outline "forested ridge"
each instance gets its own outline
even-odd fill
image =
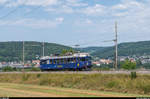
[[[133,42],[121,43],[118,45],[118,55],[121,56],[130,56],[135,55],[139,56],[144,55],[150,55],[150,41],[141,41],[137,42]],[[114,55],[114,50],[115,50],[114,46],[109,46],[111,47],[90,47],[79,49],[82,51],[87,52],[94,56],[101,57],[99,58],[104,58],[113,57]]]
[[[23,46],[23,42],[21,41],[11,41],[7,42],[0,42],[0,61],[20,61],[22,60]],[[39,57],[42,56],[43,48],[42,49],[43,45],[42,42],[29,41],[25,41],[25,52],[24,50],[25,56],[25,60],[32,60],[39,56]],[[62,45],[53,43],[49,43],[45,42],[45,55],[55,54],[59,54],[61,53],[63,49],[70,49],[72,48]]]

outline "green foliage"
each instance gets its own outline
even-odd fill
[[[15,42],[0,42],[0,61],[22,61],[22,51],[23,45],[21,41],[17,41]],[[27,41],[26,40],[25,45],[29,45],[26,47],[25,48],[25,60],[31,60],[36,59],[37,54],[39,57],[42,56],[42,44],[41,42]],[[65,46],[53,43],[47,43],[46,41],[45,46],[45,55],[49,55],[48,56],[51,54],[57,54],[62,53],[60,52],[64,49],[70,49],[70,47]],[[33,45],[40,45],[38,46],[31,46]]]
[[[41,77],[41,74],[37,74],[37,78]]]
[[[27,81],[29,79],[30,75],[31,74],[23,74],[22,76],[22,80],[25,81]]]
[[[141,88],[144,90],[144,94],[146,94],[150,92],[150,85],[148,84],[145,85]]]
[[[106,86],[106,87],[111,88],[116,87],[118,84],[119,83],[115,81],[111,81],[107,83]]]
[[[128,60],[127,60],[124,62],[123,63],[121,67],[124,69],[128,70],[132,70],[136,68],[136,63],[134,62],[132,62]]]
[[[61,55],[64,55],[68,53],[75,53],[75,50],[71,49],[63,49],[61,53]]]
[[[131,79],[135,79],[137,77],[136,72],[131,72],[130,77],[131,75]]]
[[[36,67],[32,67],[31,70],[32,71],[41,71],[40,68]]]
[[[8,66],[6,66],[2,68],[2,71],[5,72],[14,71],[12,67]]]

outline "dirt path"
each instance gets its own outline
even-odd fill
[[[12,96],[11,92],[12,94],[13,92],[13,97],[17,96],[15,97],[67,97],[65,96],[64,96],[60,95],[62,96],[49,93],[46,93],[40,92],[29,90],[19,89],[11,88],[7,88],[4,86],[0,86],[0,91],[1,89],[0,94],[3,92],[7,92],[9,94],[5,94],[9,97],[10,97]]]
[[[138,95],[132,95],[117,93],[103,92],[87,90],[74,89],[64,88],[51,87],[45,86],[30,85],[18,84],[2,83],[0,83],[0,96],[15,97],[129,97],[134,96],[134,97]],[[139,94],[138,96],[140,96]]]

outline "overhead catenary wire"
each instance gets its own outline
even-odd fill
[[[10,11],[6,14],[0,17],[0,20],[5,18],[12,14],[20,8],[22,6],[18,6],[20,7],[17,7],[14,9]],[[26,3],[28,1],[26,0],[22,3]]]
[[[79,46],[85,46],[91,44],[89,43],[94,43],[92,42],[89,42],[85,43],[78,43],[73,45],[69,45],[67,46],[75,47],[77,44],[79,49]],[[104,43],[113,42],[115,40],[109,40],[107,41],[100,41],[96,43]]]
[[[4,19],[11,15],[18,10],[21,6],[20,6],[18,7],[17,7],[14,9],[10,11],[6,14],[0,17],[0,20]],[[26,16],[30,14],[28,13],[34,13],[32,12],[36,11],[42,7],[43,6],[39,6],[35,8],[31,11],[23,14],[23,16]],[[24,0],[23,4],[24,3],[25,3],[29,0]],[[5,22],[5,26],[7,24],[9,24],[9,22]],[[46,3],[44,2],[43,4],[46,4],[47,2]],[[16,19],[16,21],[17,21],[17,20]]]

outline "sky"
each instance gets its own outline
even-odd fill
[[[114,42],[104,42],[102,41],[113,40],[115,37],[115,20],[118,24],[118,43],[127,42],[132,42],[150,40],[150,0],[0,0],[0,41],[38,41],[43,42],[43,41],[51,43],[56,43],[71,46],[78,44],[82,47],[93,46],[110,46],[114,45]]]

